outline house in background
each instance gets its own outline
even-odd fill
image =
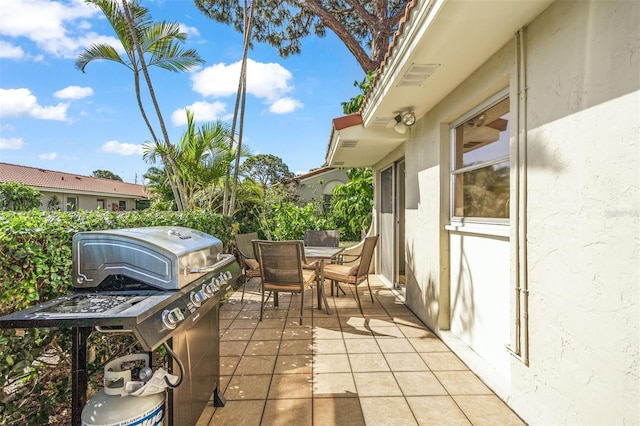
[[[380,235],[375,272],[391,286],[405,279],[405,303],[490,387],[529,424],[640,424],[640,1],[475,0],[411,0],[387,56],[359,113],[334,119],[326,163],[337,167],[374,167],[374,231]],[[468,402],[483,403],[469,395]]]
[[[308,202],[320,201],[325,207],[330,206],[333,189],[348,182],[348,177],[344,169],[332,167],[323,167],[314,170],[307,173],[298,175],[283,182],[289,188],[303,201]]]
[[[42,194],[40,210],[52,210],[75,211],[80,209],[89,210],[95,210],[99,208],[112,211],[136,210],[136,201],[147,200],[144,186],[109,179],[97,178],[31,167],[4,163],[0,163],[0,183],[9,182],[21,183],[38,189]]]

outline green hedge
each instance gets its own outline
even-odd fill
[[[72,290],[71,267],[72,258],[71,247],[72,237],[76,232],[149,226],[182,226],[199,230],[217,237],[223,241],[226,251],[232,238],[233,219],[209,212],[159,212],[155,211],[123,212],[90,211],[70,212],[42,212],[35,210],[28,212],[0,212],[0,315],[5,315],[63,295]],[[68,424],[70,417],[71,390],[70,386],[71,338],[68,330],[46,329],[9,329],[0,331],[0,425],[27,424],[31,425],[54,424]],[[100,336],[92,337],[97,347],[94,366],[100,365],[113,349],[113,342]]]

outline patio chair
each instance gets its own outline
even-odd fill
[[[340,239],[340,234],[339,230],[306,230],[304,236],[304,246],[330,247],[338,247]]]
[[[300,304],[300,326],[303,322],[304,298],[304,291],[310,287],[313,281],[317,282],[318,276],[317,268],[310,264],[305,265],[306,261],[304,253],[303,241],[276,241],[256,240],[252,243],[261,269],[261,299],[260,322],[263,317],[265,302],[265,292],[274,293],[274,306],[278,307],[278,292],[300,293],[301,297]]]
[[[340,230],[306,230],[304,236],[304,240],[305,246],[328,247],[339,247],[340,235]],[[332,259],[330,263],[342,263],[339,258],[337,259]],[[334,288],[332,282],[331,291],[331,295],[333,295]],[[344,290],[340,289],[339,291],[341,291],[345,294]]]
[[[358,285],[366,280],[370,294],[372,303],[374,302],[369,281],[369,271],[375,248],[378,240],[378,236],[366,237],[360,254],[356,258],[359,262],[352,266],[338,263],[325,265],[323,269],[323,278],[331,281],[333,287],[334,283],[341,291],[340,282],[354,286],[355,297],[361,313],[363,314],[362,306],[359,298],[358,289]]]
[[[260,267],[255,255],[252,241],[259,238],[256,232],[251,233],[237,234],[235,236],[235,241],[239,256],[242,269],[242,273],[244,277],[241,300],[242,303],[244,297],[246,284],[249,279],[256,277],[260,277]]]

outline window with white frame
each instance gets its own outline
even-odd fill
[[[509,98],[505,96],[488,104],[452,128],[451,136],[452,140],[452,215],[454,219],[463,220],[476,218],[480,221],[509,218],[510,183],[509,130],[510,121]]]

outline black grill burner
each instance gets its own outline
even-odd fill
[[[29,328],[46,327],[71,328],[73,333],[72,376],[72,419],[74,425],[81,425],[81,413],[86,401],[87,378],[87,339],[93,330],[101,332],[133,333],[144,349],[150,352],[166,342],[177,359],[170,364],[181,365],[181,385],[169,391],[167,417],[171,425],[195,424],[208,401],[213,397],[214,406],[224,405],[224,398],[219,390],[219,302],[238,279],[240,269],[233,255],[222,255],[222,243],[217,238],[195,230],[179,227],[150,227],[77,233],[73,239],[73,271],[75,291],[67,295],[0,318],[0,328]]]

